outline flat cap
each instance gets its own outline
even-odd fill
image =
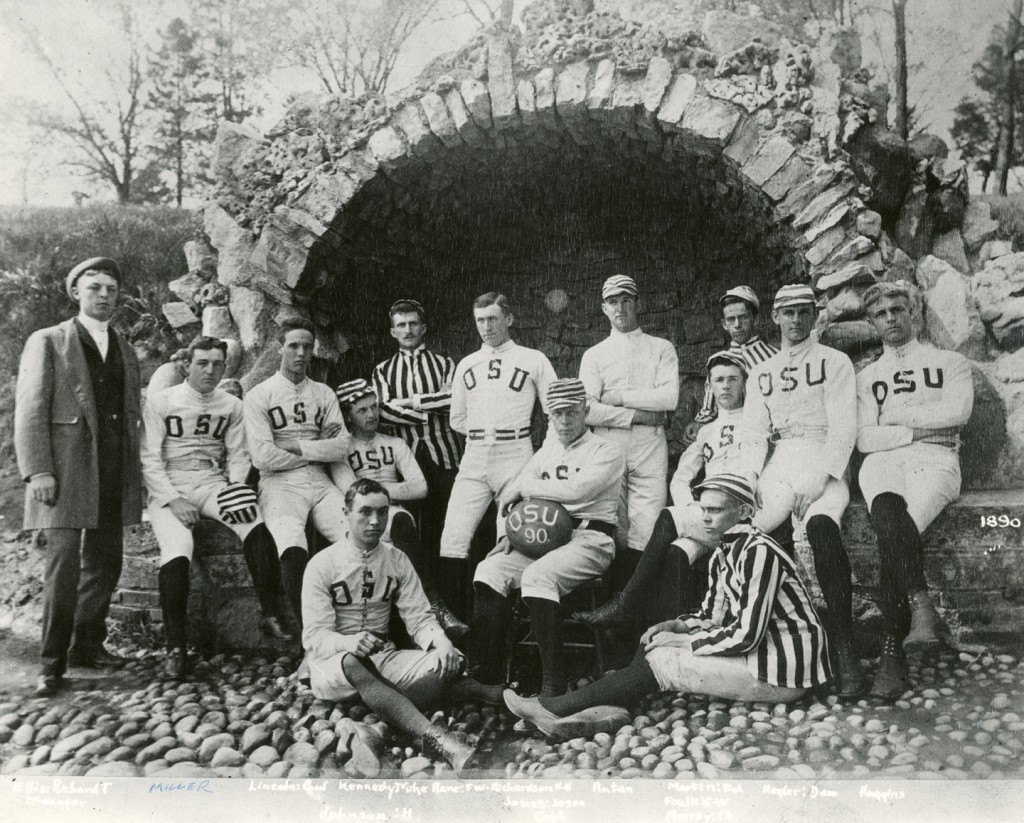
[[[351,380],[339,385],[335,390],[336,395],[340,405],[349,405],[368,396],[375,395],[375,391],[369,384],[367,380],[360,378]]]
[[[613,275],[604,282],[602,289],[602,300],[606,300],[611,297],[620,294],[626,294],[634,297],[638,295],[638,289],[635,280],[631,277],[624,275]]]
[[[694,492],[700,492],[712,490],[724,492],[741,502],[756,508],[756,501],[754,491],[748,479],[739,474],[731,473],[721,473],[707,478],[702,482],[694,487]]]
[[[815,304],[815,296],[811,287],[804,284],[789,284],[781,287],[775,295],[773,307],[774,310],[805,303]]]
[[[100,257],[94,257],[86,260],[73,267],[67,276],[65,285],[68,296],[73,300],[72,289],[82,275],[88,272],[101,272],[111,275],[120,285],[121,279],[120,270],[116,262],[110,258]]]
[[[547,396],[547,404],[549,412],[557,409],[571,407],[586,400],[586,392],[583,382],[576,378],[563,378],[554,381],[549,385]]]

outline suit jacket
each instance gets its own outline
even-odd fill
[[[57,501],[53,507],[37,502],[26,490],[24,528],[97,528],[99,521],[99,456],[97,452],[98,425],[95,398],[84,351],[73,319],[58,325],[37,331],[28,338],[21,358],[15,403],[15,446],[20,474],[26,482],[37,473],[50,472],[57,478]],[[139,364],[133,349],[121,335],[110,327],[110,345],[118,345],[124,366],[124,425],[122,441],[122,512],[124,525],[141,522],[142,482],[139,454],[141,427]]]

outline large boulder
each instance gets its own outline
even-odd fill
[[[981,319],[992,333],[1001,347],[1008,350],[1018,348],[1024,344],[1024,273],[1024,251],[988,260],[972,280],[973,295],[978,304]]]
[[[880,213],[886,220],[895,219],[913,179],[915,165],[913,157],[905,142],[882,126],[875,124],[860,129],[847,146],[850,155],[852,168],[860,181],[871,189],[872,195],[867,204],[872,209]]]
[[[940,348],[955,350],[978,359],[985,356],[984,331],[978,309],[971,293],[970,280],[946,262],[928,256],[922,260],[918,270],[918,280],[922,288],[925,306],[925,328],[928,339]],[[922,277],[922,269],[929,273]]]

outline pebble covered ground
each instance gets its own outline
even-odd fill
[[[1024,663],[1009,654],[947,651],[912,668],[911,688],[898,701],[809,699],[788,706],[715,700],[703,696],[661,692],[645,699],[630,723],[614,733],[560,742],[513,732],[514,717],[503,708],[467,703],[438,711],[434,718],[479,745],[482,770],[468,776],[520,778],[736,778],[805,779],[885,777],[951,779],[1024,777]],[[24,688],[0,691],[0,770],[3,774],[200,777],[361,777],[452,778],[451,769],[422,755],[416,742],[394,733],[362,704],[339,705],[318,700],[293,675],[294,658],[219,657],[199,664],[193,681],[174,684],[159,678],[160,655],[148,651],[89,691],[71,691],[54,701],[27,696]]]

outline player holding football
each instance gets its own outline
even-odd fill
[[[589,432],[586,426],[588,407],[585,388],[579,379],[558,379],[549,386],[546,398],[553,434],[498,499],[501,511],[505,513],[522,498],[540,498],[562,504],[572,517],[574,529],[568,543],[535,560],[512,547],[506,536],[476,569],[474,620],[476,659],[480,664],[479,680],[493,684],[503,680],[502,661],[503,643],[495,641],[507,634],[511,592],[518,587],[530,611],[532,627],[539,647],[543,672],[542,695],[562,694],[566,686],[562,647],[564,622],[560,613],[560,599],[583,583],[605,573],[615,553],[613,535],[625,460],[617,446]]]

